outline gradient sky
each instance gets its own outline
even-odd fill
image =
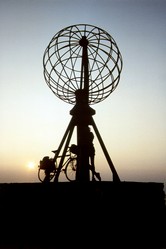
[[[71,25],[85,23],[97,26],[108,32],[115,40],[121,52],[124,62],[120,81],[118,87],[106,100],[93,106],[96,112],[94,119],[121,180],[123,181],[166,182],[166,55],[166,0],[161,0],[76,0],[0,0],[0,35],[1,39],[0,54],[0,115],[1,119],[0,130],[1,143],[0,150],[0,182],[37,182],[37,165],[44,155],[53,156],[51,150],[57,149],[71,118],[69,112],[73,106],[64,102],[56,97],[47,86],[44,79],[42,62],[44,51],[53,36],[62,29]],[[112,180],[112,174],[96,137],[94,141],[96,152],[96,169],[101,172],[102,180]],[[29,171],[28,164],[31,160],[35,162],[35,169]]]

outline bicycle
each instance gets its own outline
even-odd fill
[[[38,167],[38,177],[41,182],[50,182],[56,175],[58,168],[59,165],[58,160],[63,156],[59,156],[55,158],[57,159],[55,160],[46,156],[41,160],[40,159],[40,163]],[[60,170],[60,174],[63,171],[68,181],[74,181],[76,180],[77,160],[77,153],[78,153],[76,145],[72,145],[72,146],[68,148],[67,152],[68,153],[64,156],[69,158],[63,163],[63,164]],[[95,171],[91,165],[89,163],[90,179],[93,181],[97,180],[95,179],[95,175],[100,182],[101,180],[101,178],[99,173]],[[57,150],[53,151],[52,152],[56,154],[57,152]]]
[[[61,155],[57,157],[57,158],[55,162],[53,158],[49,158],[48,156],[43,157],[42,161],[41,159],[38,168],[38,177],[41,182],[50,182],[55,176],[57,172],[58,166],[59,165],[58,160],[62,157]],[[60,173],[63,171],[68,181],[75,181],[76,177],[77,161],[77,156],[70,151],[70,148],[68,148],[67,153],[65,157],[68,157],[68,159],[64,162],[60,171]],[[58,151],[53,151],[51,152],[55,153]]]

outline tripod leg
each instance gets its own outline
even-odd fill
[[[66,142],[62,155],[59,165],[57,169],[56,176],[55,174],[54,182],[58,182],[58,180],[61,170],[63,166],[64,159],[66,155],[67,149],[69,145],[69,143],[71,139],[72,134],[74,129],[74,122],[72,118],[71,120],[64,135],[62,140],[57,151],[57,156],[53,159],[56,160],[56,158],[57,158],[62,147],[65,141],[66,140]],[[67,141],[66,139],[67,138]]]
[[[58,150],[57,150],[53,160],[54,160],[55,162],[58,157],[64,143],[71,128],[72,126],[73,120],[72,118],[66,130],[61,142],[58,148]]]
[[[113,174],[113,181],[118,182],[120,182],[120,179],[117,173],[110,157],[106,148],[102,139],[95,123],[92,117],[91,123],[92,121],[92,125],[99,141],[105,156],[110,167]]]

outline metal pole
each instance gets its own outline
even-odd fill
[[[77,127],[77,142],[78,148],[77,163],[76,180],[80,182],[86,182],[90,180],[89,175],[89,154],[88,147],[86,144],[86,131],[88,127],[89,123],[89,116],[92,116],[89,112],[89,108],[88,104],[89,100],[89,82],[88,61],[88,55],[87,50],[88,42],[87,38],[84,36],[80,39],[79,43],[82,48],[83,48],[82,55],[81,78],[81,85],[82,89],[78,90],[76,94],[76,108],[77,112],[74,112],[73,116],[74,115],[76,119]]]
[[[72,118],[69,124],[63,137],[56,154],[55,155],[54,159],[52,160],[56,161],[56,159],[57,159],[61,149],[62,149],[62,147],[66,139],[67,137],[67,139],[62,155],[59,165],[57,169],[56,176],[55,174],[54,182],[58,182],[58,180],[61,170],[63,166],[64,158],[65,158],[68,146],[71,139],[72,134],[74,129],[74,122],[73,118]]]
[[[101,146],[105,156],[110,167],[113,174],[113,181],[116,182],[120,182],[120,179],[118,175],[111,159],[106,148],[102,139],[95,123],[92,117],[92,125],[94,129],[96,134]]]

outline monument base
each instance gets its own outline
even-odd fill
[[[98,248],[102,249],[113,248],[149,248],[164,248],[166,245],[166,214],[164,184],[160,183],[124,182],[117,183],[111,182],[105,182],[89,182],[85,184],[81,183],[71,182],[47,183],[22,183],[0,184],[0,198],[1,202],[0,207],[0,230],[0,248],[5,248],[52,249],[63,249],[72,248],[83,249]]]

